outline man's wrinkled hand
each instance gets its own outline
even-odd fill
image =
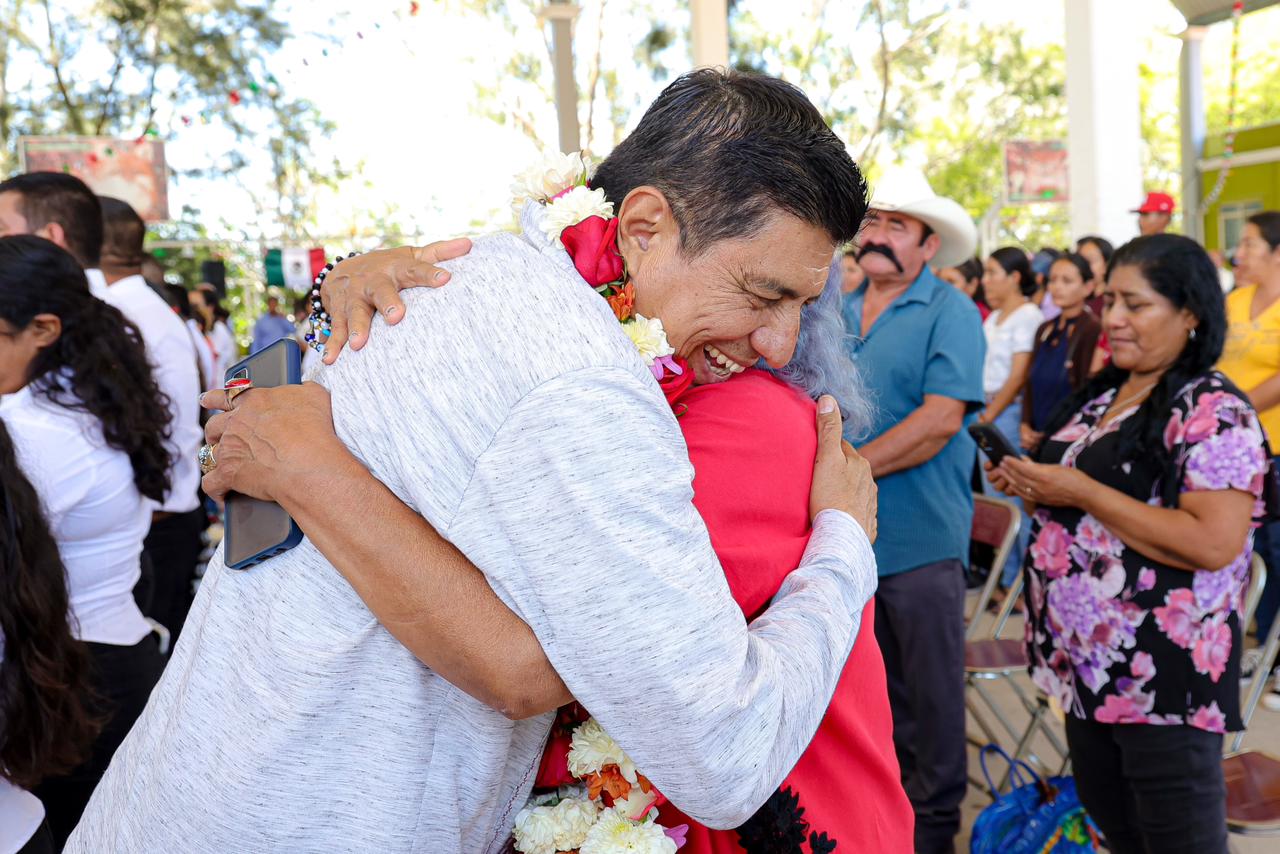
[[[473,246],[467,237],[450,240],[434,242],[422,247],[404,247],[370,252],[344,260],[327,274],[321,286],[322,301],[331,317],[332,332],[325,344],[324,363],[332,364],[347,344],[354,350],[360,349],[368,339],[373,316],[380,313],[389,325],[398,323],[406,311],[399,294],[402,289],[418,287],[440,287],[449,281],[451,273],[435,265],[467,255]]]
[[[301,473],[318,470],[349,453],[335,434],[329,393],[323,386],[310,382],[273,388],[252,388],[231,396],[222,388],[201,394],[200,404],[204,409],[225,410],[213,416],[205,427],[206,442],[212,446],[215,465],[202,479],[203,491],[218,502],[224,501],[227,493],[232,491],[260,499],[282,503],[287,491]]]

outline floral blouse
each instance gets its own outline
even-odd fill
[[[1027,569],[1027,641],[1032,681],[1074,716],[1103,723],[1184,724],[1217,733],[1243,728],[1238,711],[1242,599],[1247,582],[1254,529],[1263,517],[1264,489],[1269,463],[1262,431],[1252,405],[1216,370],[1190,382],[1174,399],[1164,438],[1179,479],[1179,492],[1236,489],[1255,495],[1254,522],[1238,557],[1224,569],[1188,571],[1166,565],[1126,546],[1094,517],[1070,507],[1042,507],[1035,513]],[[1077,468],[1102,483],[1148,503],[1162,506],[1164,472],[1149,463],[1117,459],[1119,426],[1137,412],[1137,406],[1099,428],[1098,423],[1117,393],[1112,389],[1088,403],[1043,445],[1039,460]]]

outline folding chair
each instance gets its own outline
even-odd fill
[[[989,743],[1000,744],[1000,737],[988,716],[992,717],[1015,744],[1012,754],[1014,759],[1030,759],[1044,766],[1043,762],[1029,752],[1036,733],[1041,733],[1062,759],[1062,770],[1066,768],[1069,754],[1065,744],[1049,725],[1051,718],[1048,699],[1034,688],[1034,698],[1012,677],[1026,672],[1028,665],[1024,638],[1002,637],[1014,607],[1022,592],[1023,576],[1019,574],[1007,594],[989,637],[965,641],[966,707]],[[1027,725],[1020,731],[1001,710],[983,683],[995,679],[1004,679],[1028,715]],[[970,782],[993,797],[1008,783],[1008,770],[994,792],[989,792],[984,782],[972,777]],[[971,742],[978,745],[983,743],[970,738]]]
[[[971,532],[971,541],[994,549],[994,556],[986,580],[977,598],[976,606],[970,614],[966,615],[966,641],[974,639],[993,595],[1009,553],[1015,546],[1021,523],[1021,514],[1017,506],[1010,502],[974,494],[974,511]]]
[[[1244,735],[1243,730],[1234,736],[1229,751],[1222,761],[1227,793],[1227,822],[1230,832],[1246,836],[1280,836],[1280,758],[1258,749],[1240,750]],[[1261,659],[1254,672],[1242,711],[1242,717],[1246,727],[1252,718],[1280,651],[1280,620],[1274,620],[1265,639]],[[1250,599],[1256,588],[1259,598],[1265,582],[1266,567],[1255,554],[1251,566]],[[1246,602],[1246,610],[1251,618],[1253,613]]]

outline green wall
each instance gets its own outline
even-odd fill
[[[1277,159],[1268,163],[1232,168],[1217,202],[1207,210],[1204,219],[1205,244],[1208,249],[1230,249],[1234,246],[1222,246],[1224,231],[1230,243],[1230,232],[1236,222],[1256,205],[1265,210],[1280,210],[1280,154]],[[1280,123],[1238,131],[1236,137],[1235,154],[1280,147]],[[1219,157],[1225,148],[1222,134],[1206,138],[1204,159]],[[1201,195],[1206,195],[1216,185],[1218,170],[1204,172]],[[1228,215],[1223,222],[1224,206]]]

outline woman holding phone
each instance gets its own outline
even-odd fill
[[[1221,766],[1223,732],[1242,728],[1239,706],[1242,595],[1247,583],[1254,528],[1278,508],[1267,446],[1256,412],[1245,395],[1214,368],[1223,346],[1227,325],[1215,268],[1202,247],[1181,235],[1138,238],[1116,251],[1108,274],[1105,323],[1112,347],[1112,364],[1077,392],[1049,423],[1036,460],[1006,459],[989,471],[993,484],[1025,501],[1034,521],[1026,572],[1027,640],[1031,679],[1066,711],[1066,732],[1080,798],[1115,852],[1226,853],[1225,782]]]

